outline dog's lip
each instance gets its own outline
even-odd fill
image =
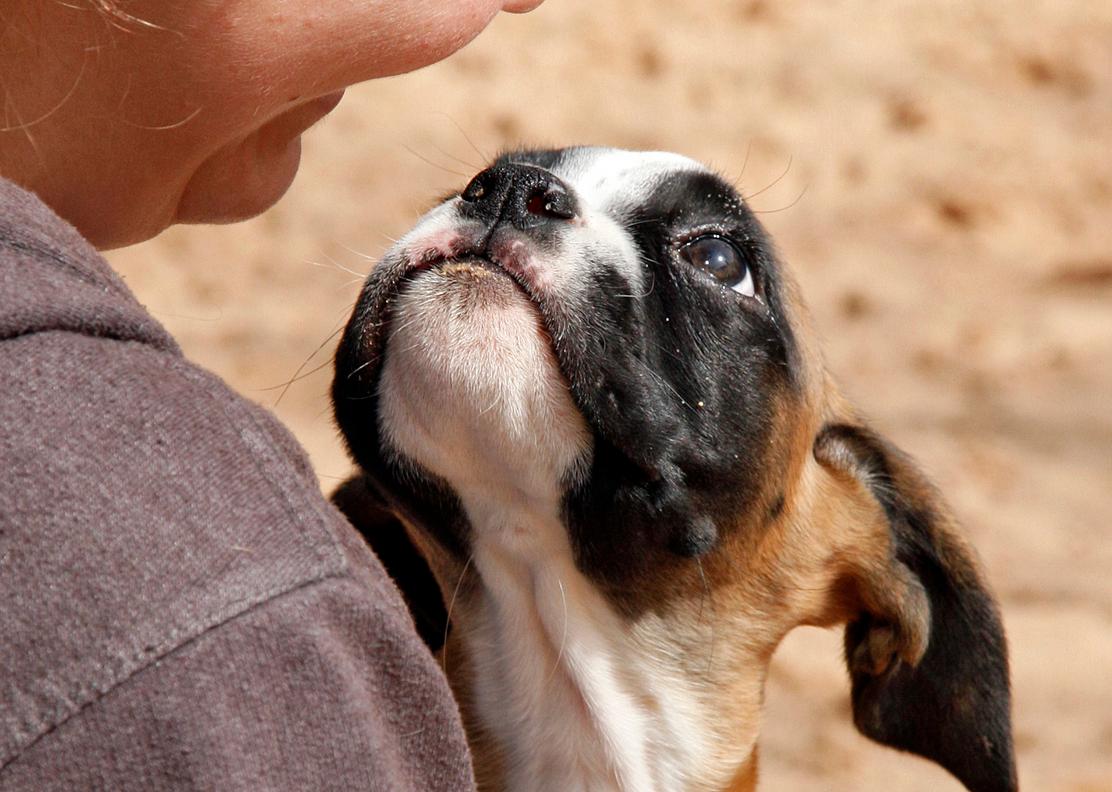
[[[419,259],[406,266],[397,281],[391,288],[391,296],[395,295],[410,281],[420,273],[438,269],[443,270],[454,265],[474,266],[508,277],[530,301],[539,306],[539,300],[530,283],[517,272],[504,266],[495,258],[485,253],[470,252],[447,256],[441,255]]]
[[[388,299],[392,302],[403,288],[417,276],[422,273],[434,270],[444,270],[455,265],[477,267],[509,279],[525,299],[533,305],[546,335],[550,335],[543,300],[526,277],[520,271],[505,266],[495,257],[486,252],[464,251],[447,255],[427,255],[408,263],[397,278],[388,288]],[[391,311],[387,311],[385,326],[389,324]]]
[[[354,365],[345,376],[349,380],[358,375],[360,380],[373,380],[382,365],[394,314],[393,304],[406,284],[423,273],[455,265],[466,265],[480,267],[497,275],[506,277],[533,307],[538,318],[539,328],[549,340],[549,345],[560,369],[560,357],[553,344],[543,300],[521,274],[504,266],[486,252],[465,250],[448,255],[430,252],[409,258],[389,275],[371,309],[378,317],[364,317],[356,344]]]

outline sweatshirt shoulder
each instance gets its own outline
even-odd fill
[[[394,614],[392,624],[409,624],[403,603],[375,557],[324,497],[299,445],[268,412],[233,393],[222,381],[185,361],[172,339],[138,302],[95,250],[35,197],[0,178],[0,386],[0,637],[0,771],[29,747],[167,656],[276,599],[337,579],[357,580],[377,612]],[[411,626],[391,631],[386,640],[421,646]]]
[[[74,228],[56,215],[34,195],[0,177],[0,341],[40,331],[63,330],[99,337],[135,340],[177,353],[176,344],[165,330],[143,308],[108,264]]]
[[[0,480],[0,633],[0,765],[149,665],[210,630],[277,597],[332,578],[360,579],[378,607],[407,619],[400,598],[371,553],[323,496],[299,446],[269,413],[232,393],[221,381],[167,350],[140,342],[51,329],[0,341],[0,427],[0,457],[5,474]],[[418,643],[411,628],[393,633],[391,640]]]

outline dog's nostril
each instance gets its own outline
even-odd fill
[[[460,195],[461,199],[468,202],[474,202],[483,198],[486,193],[486,188],[481,179],[482,173],[471,180]]]
[[[541,168],[525,164],[503,163],[492,167],[475,176],[459,194],[460,210],[465,216],[493,224],[506,223],[523,230],[535,229],[555,220],[572,220],[578,213],[577,201],[571,189],[552,173]]]
[[[526,208],[530,213],[539,215],[548,213],[549,204],[543,190],[537,190],[529,198],[526,204]]]
[[[535,187],[530,193],[526,201],[525,207],[528,213],[534,215],[551,217],[563,219],[572,219],[575,215],[575,209],[574,204],[567,190],[561,184],[553,182],[548,184]]]

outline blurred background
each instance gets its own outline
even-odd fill
[[[1112,789],[1112,3],[1078,0],[912,2],[724,0],[552,0],[528,17],[504,17],[464,51],[433,68],[352,89],[336,112],[306,136],[301,175],[286,198],[265,216],[239,226],[181,228],[110,257],[142,301],[176,335],[188,355],[279,415],[307,448],[327,492],[351,469],[332,425],[327,395],[332,349],[365,274],[380,253],[439,195],[462,184],[500,149],[513,145],[590,143],[681,152],[709,163],[740,186],[796,273],[823,337],[828,361],[851,397],[884,431],[919,459],[949,497],[979,549],[1000,599],[1011,643],[1020,774],[1026,790],[1094,792]],[[874,746],[853,732],[837,632],[799,629],[774,659],[762,738],[762,790],[957,791],[961,787],[933,765]]]

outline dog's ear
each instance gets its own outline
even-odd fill
[[[871,512],[890,537],[883,562],[865,562],[858,567],[854,582],[860,611],[849,621],[845,636],[846,659],[851,678],[854,721],[861,733],[883,744],[924,756],[947,768],[972,792],[1015,792],[1017,785],[1011,730],[1011,711],[1007,653],[1003,629],[993,598],[983,582],[975,558],[937,492],[907,456],[867,428],[840,424],[826,426],[815,441],[814,458],[834,475],[880,506]]]
[[[365,477],[356,475],[339,486],[331,497],[333,504],[342,512],[368,543],[398,587],[414,620],[418,632],[433,653],[438,651],[443,644],[447,628],[447,616],[439,588],[427,562],[412,542],[404,526]]]

